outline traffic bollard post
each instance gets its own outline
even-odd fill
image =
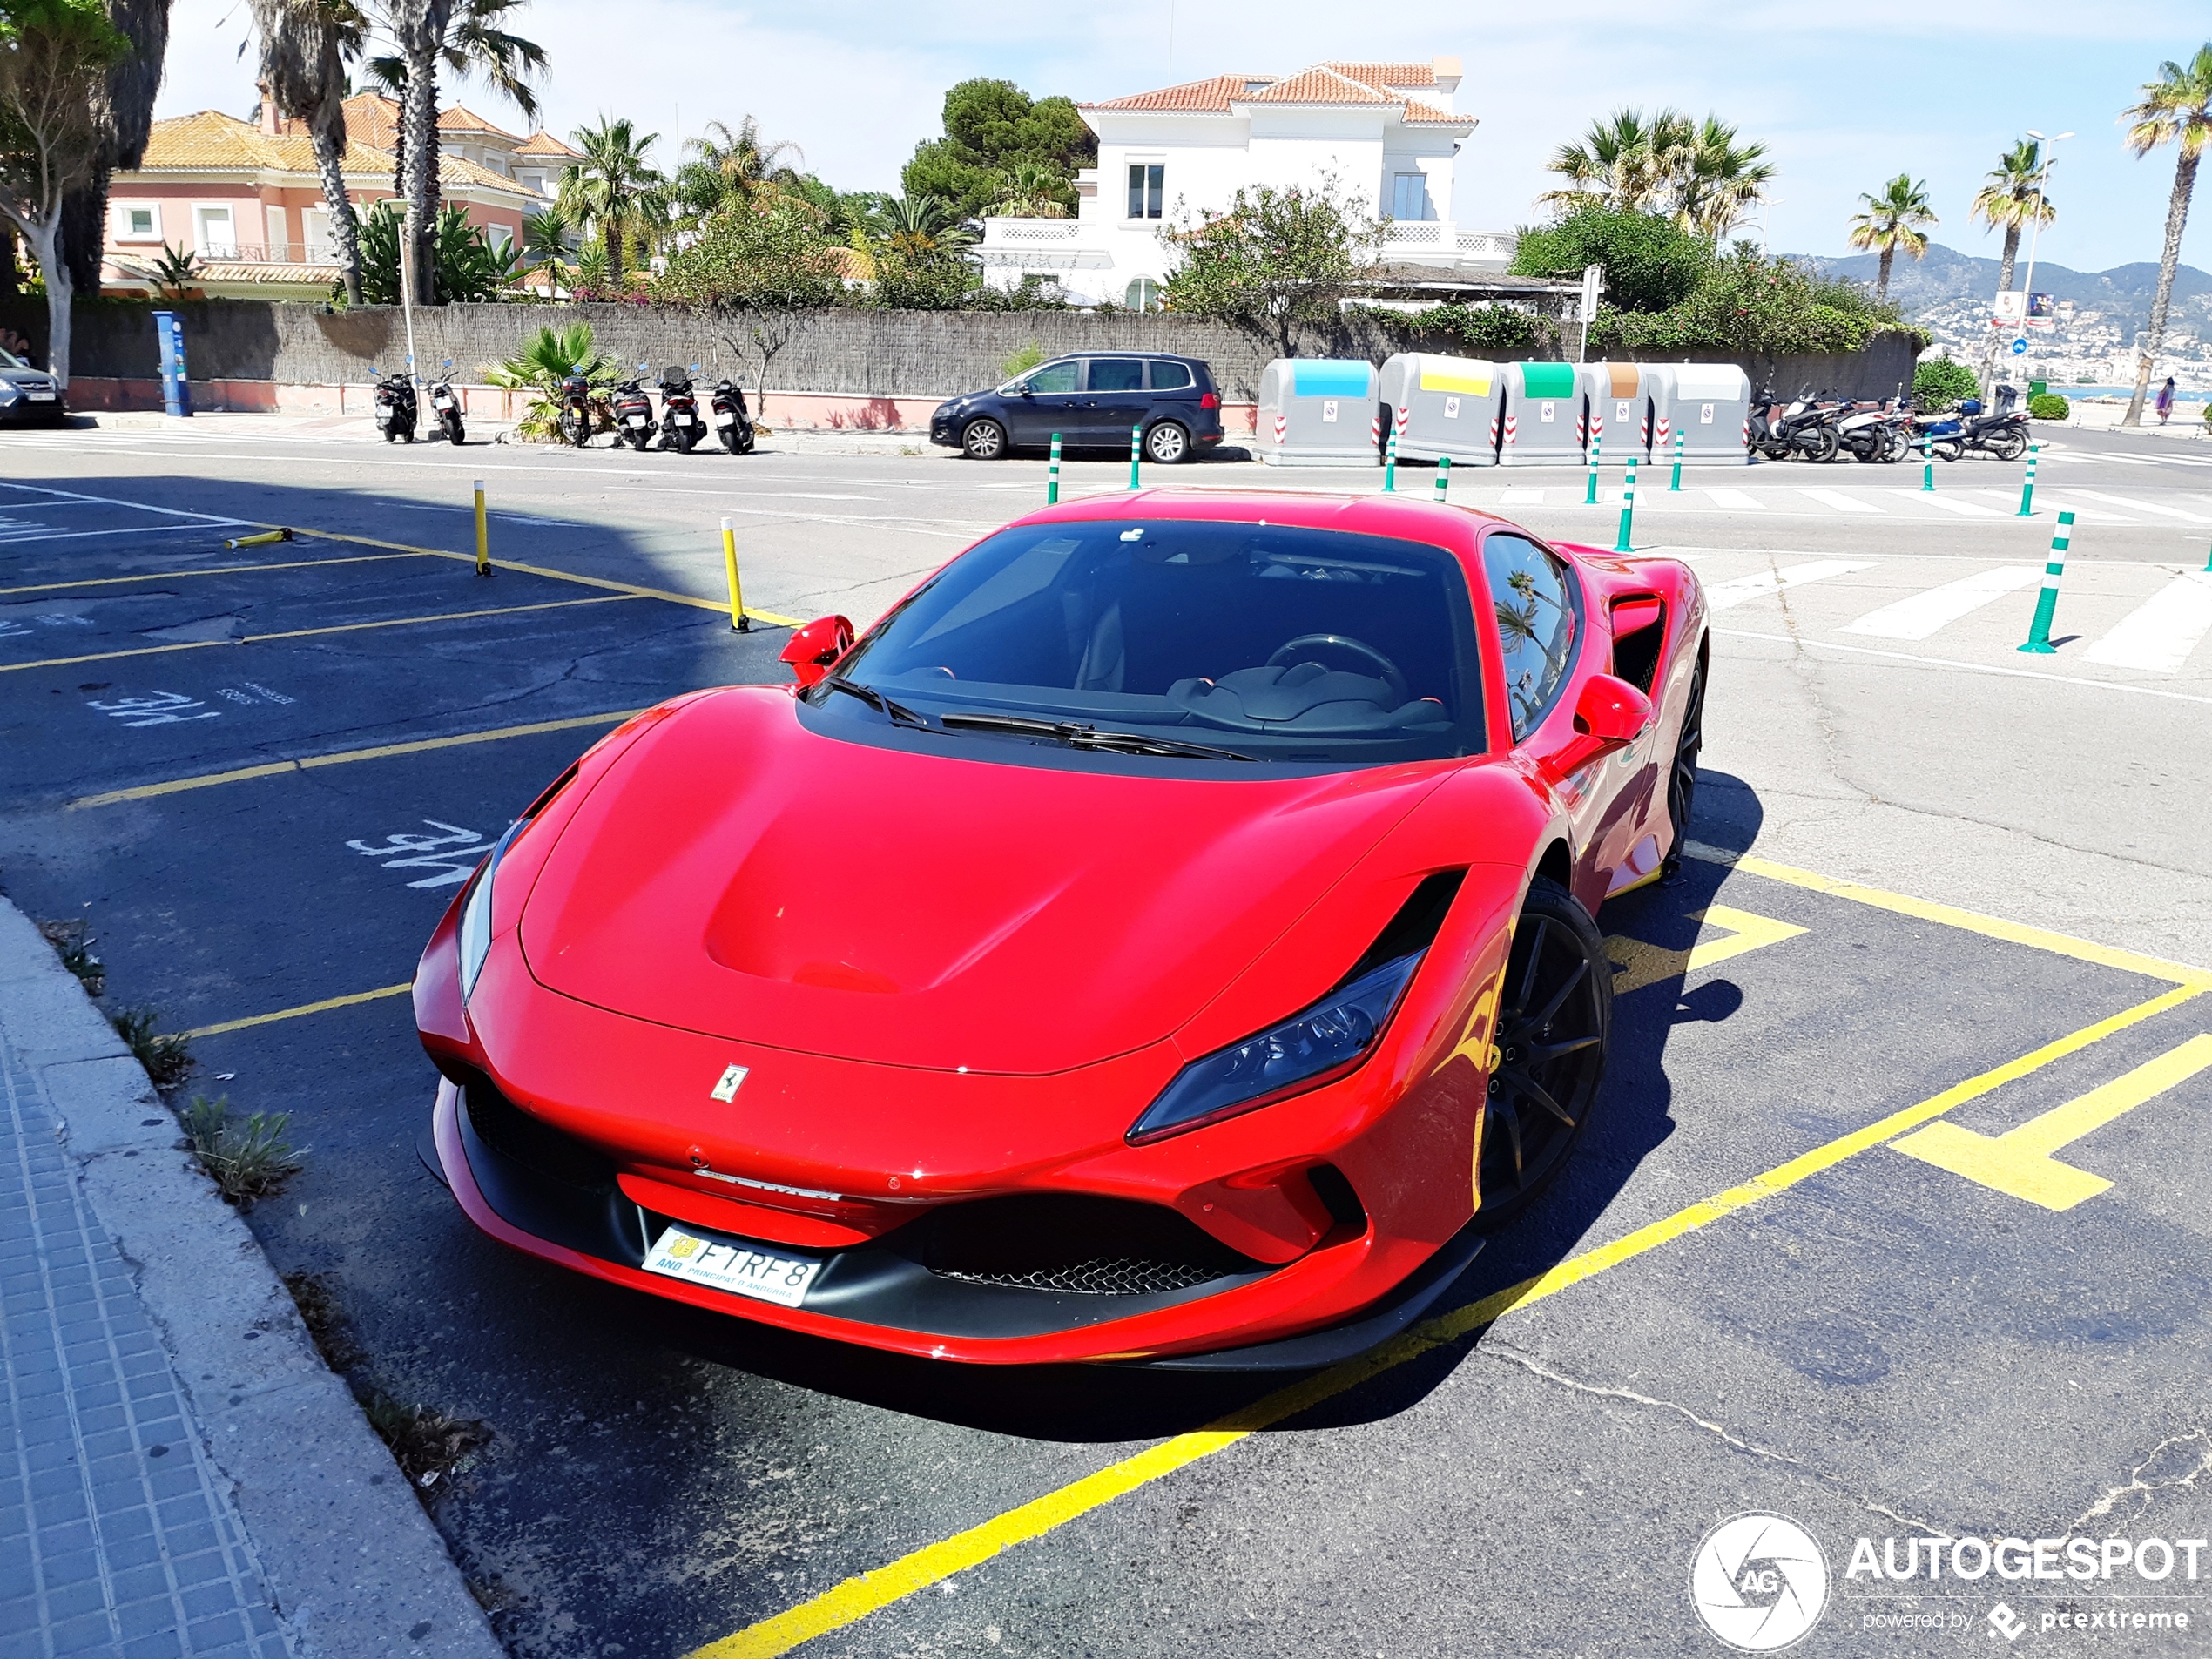
[[[721,519],[721,533],[732,629],[740,632],[749,632],[749,622],[743,607],[740,579],[732,520],[726,516]]]
[[[484,483],[479,480],[474,482],[474,505],[476,546],[476,577],[486,577],[493,574],[489,556],[488,528]]]
[[[280,543],[287,543],[294,540],[294,533],[290,528],[287,527],[266,532],[226,540],[223,546],[231,550]]]
[[[1140,467],[1142,429],[1141,425],[1134,425],[1131,435],[1130,489],[1135,490],[1140,488]]]
[[[1670,492],[1680,492],[1682,486],[1682,475],[1685,432],[1678,428],[1674,435],[1674,451],[1671,482],[1669,487]]]
[[[1596,505],[1599,501],[1600,470],[1602,461],[1602,433],[1592,433],[1589,450],[1585,504]]]
[[[2017,516],[2033,516],[2032,502],[2040,444],[2031,443],[2029,447],[2020,506]]]
[[[1932,442],[1925,433],[1919,437],[1919,445],[1923,458],[1924,468],[1923,493],[1934,491]]]
[[[1395,422],[1386,436],[1385,448],[1385,480],[1383,488],[1384,493],[1395,493],[1395,470],[1398,455],[1398,433]]]
[[[1632,551],[1632,522],[1637,465],[1635,458],[1632,454],[1628,461],[1624,482],[1622,509],[1615,552],[1625,553]]]
[[[2035,654],[2054,654],[2055,648],[2050,642],[2050,631],[2074,517],[2073,510],[2061,510],[2058,515],[2057,524],[2027,642],[2017,648],[2020,651]]]
[[[1055,431],[1051,435],[1048,484],[1048,505],[1056,504],[1059,499],[1061,456],[1062,445],[1062,434]]]
[[[1450,457],[1447,455],[1440,458],[1437,464],[1433,498],[1436,503],[1446,502],[1452,462]]]

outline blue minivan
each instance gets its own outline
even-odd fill
[[[1177,464],[1223,440],[1220,397],[1207,364],[1199,359],[1144,354],[1095,352],[1074,354],[1050,361],[994,389],[954,396],[940,405],[932,419],[931,441],[979,460],[1001,459],[1017,448],[1046,448],[1056,432],[1066,448],[1103,447],[1125,450],[1133,428],[1141,428],[1144,458],[1161,464]]]

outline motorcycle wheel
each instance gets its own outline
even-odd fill
[[[749,427],[745,430],[733,453],[743,455],[752,453],[755,448],[755,435]]]
[[[1852,445],[1851,450],[1854,459],[1862,463],[1869,463],[1888,459],[1886,446],[1878,440],[1863,445]]]
[[[646,449],[649,436],[644,430],[635,430],[631,435],[631,442],[636,452],[642,455]]]
[[[446,424],[446,434],[448,442],[458,447],[465,442],[465,428],[461,418],[456,415],[448,419]]]
[[[1959,461],[1963,454],[1961,442],[1956,437],[1935,440],[1932,446],[1932,452],[1936,457],[1948,462]]]
[[[2000,461],[2007,462],[2019,460],[2026,452],[2027,446],[2027,435],[2015,428],[1993,435],[1986,446],[1989,453]]]
[[[1885,433],[1882,457],[1885,462],[1893,463],[1902,461],[1910,452],[1912,442],[1901,428],[1891,428]]]
[[[1839,450],[1839,441],[1833,428],[1823,427],[1811,435],[1811,448],[1800,451],[1808,461],[1823,463],[1833,461]]]

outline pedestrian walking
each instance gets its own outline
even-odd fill
[[[2155,399],[2155,407],[2161,426],[2168,422],[2175,401],[2176,389],[2175,377],[2168,376],[2157,393]]]

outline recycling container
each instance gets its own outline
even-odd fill
[[[1656,459],[1672,459],[1675,434],[1683,433],[1684,460],[1743,463],[1749,462],[1748,428],[1752,388],[1746,370],[1734,363],[1646,365],[1653,415],[1651,453]]]
[[[1623,462],[1632,454],[1642,458],[1649,455],[1651,445],[1650,381],[1645,368],[1635,363],[1606,361],[1580,366],[1578,373],[1588,403],[1588,438],[1598,442],[1604,457]]]
[[[1276,359],[1262,371],[1258,396],[1256,445],[1259,458],[1266,464],[1292,466],[1369,466],[1380,464],[1378,448],[1378,374],[1374,365],[1363,360]]]
[[[1400,460],[1434,461],[1448,455],[1455,466],[1495,466],[1502,424],[1504,367],[1492,361],[1426,354],[1398,354],[1383,363],[1379,376],[1382,433],[1386,444],[1393,424],[1398,433],[1398,455]]]
[[[1517,362],[1503,366],[1503,425],[1498,463],[1504,466],[1575,463],[1582,460],[1585,399],[1575,365],[1561,362]]]

